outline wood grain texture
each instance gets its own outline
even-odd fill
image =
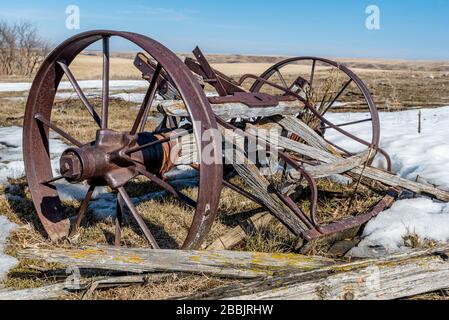
[[[258,167],[247,158],[237,144],[234,153],[235,158],[226,153],[225,156],[227,163],[234,163],[233,166],[238,174],[258,197],[269,210],[275,216],[288,228],[297,236],[300,236],[304,231],[308,229],[307,227],[286,204],[282,201],[274,190],[270,183],[261,173]],[[225,141],[231,144],[235,141],[232,135],[237,135],[228,130],[224,136]],[[243,161],[233,161],[236,159],[239,159]]]
[[[245,118],[268,117],[276,115],[295,115],[303,108],[301,103],[296,100],[294,101],[281,101],[277,106],[269,107],[249,107],[242,103],[235,103],[213,104],[211,106],[214,113],[218,116],[226,120],[229,120],[235,118]],[[158,102],[159,110],[168,115],[179,117],[190,117],[183,102],[175,100],[168,100],[166,101]]]
[[[260,227],[265,225],[272,221],[273,216],[268,213],[259,213],[239,224],[239,226],[233,228],[225,234],[217,239],[212,243],[206,247],[206,250],[229,250],[235,247],[241,243],[247,236],[255,231],[257,231]],[[247,230],[250,228],[252,230]]]
[[[216,288],[190,298],[202,299],[259,300],[269,299],[314,300],[390,300],[413,296],[442,289],[449,288],[449,263],[448,259],[449,245],[435,248],[416,250],[397,254],[378,259],[370,259],[324,267],[307,272],[302,272],[285,276],[279,276]]]
[[[27,249],[19,252],[20,257],[59,263],[70,266],[76,266],[80,268],[113,270],[138,273],[159,272],[182,272],[200,274],[206,274],[234,278],[254,278],[277,274],[285,274],[293,271],[314,269],[321,266],[335,263],[331,259],[290,254],[277,254],[246,252],[222,251],[198,251],[138,249],[107,247],[98,246],[72,250],[56,248],[51,250],[45,249]]]
[[[286,117],[277,122],[290,131],[298,135],[306,141],[309,145],[304,144],[281,137],[279,139],[279,146],[284,148],[326,163],[333,163],[342,159],[330,151],[325,140],[314,131],[305,127],[300,120],[293,117]],[[430,196],[442,201],[449,202],[449,192],[434,187],[430,185],[412,181],[402,178],[392,173],[384,171],[380,169],[368,166],[365,168],[359,166],[349,171],[357,175],[360,175],[383,183],[392,187],[398,187],[409,190],[417,194]]]

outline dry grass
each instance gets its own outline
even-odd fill
[[[212,288],[224,285],[232,284],[235,281],[205,276],[187,275],[171,275],[160,281],[146,284],[146,285],[133,286],[122,288],[109,289],[109,290],[96,291],[91,298],[94,300],[162,300],[188,296],[200,293]],[[80,295],[77,295],[71,298],[78,299]]]
[[[102,58],[98,56],[80,55],[71,63],[70,68],[78,80],[94,80],[101,79],[102,75]],[[132,59],[117,57],[111,57],[110,62],[110,79],[130,79],[137,80],[141,78],[141,74],[139,70],[134,67]]]
[[[426,239],[422,239],[415,231],[411,231],[409,230],[402,238],[405,246],[409,248],[415,249],[418,248],[432,248],[436,246],[437,242],[433,240]]]
[[[388,110],[418,106],[429,107],[445,105],[449,105],[449,61],[414,61],[370,59],[348,59],[340,58],[335,60],[350,67],[367,85],[380,109]],[[239,55],[213,55],[208,55],[210,62],[214,68],[237,79],[247,72],[258,75],[267,69],[274,63],[282,60],[287,57],[263,57]],[[79,80],[101,79],[102,58],[97,51],[96,55],[79,55],[71,65],[72,71]],[[113,53],[111,60],[111,79],[141,79],[141,73],[132,65],[136,52],[126,52],[124,53]],[[310,63],[300,62],[286,67],[282,72],[286,80],[290,83],[299,75],[309,80],[311,67]],[[353,85],[347,95],[343,97],[343,101],[350,101],[355,98],[353,94],[358,94],[356,89]],[[32,78],[14,77],[0,79],[8,82],[23,81],[31,81]],[[324,73],[327,69],[322,65],[317,64],[317,80],[320,80],[320,73]],[[180,56],[192,56],[189,54],[180,54]],[[246,86],[251,85],[250,80]]]

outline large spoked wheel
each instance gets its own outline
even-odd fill
[[[368,89],[361,79],[345,66],[330,60],[314,57],[297,57],[282,61],[269,68],[255,81],[250,90],[254,92],[264,92],[276,95],[293,95],[303,102],[306,107],[298,117],[319,133],[341,153],[348,155],[363,151],[368,147],[374,151],[372,157],[378,151],[386,157],[388,170],[391,165],[388,156],[379,148],[380,130],[379,115],[373,99]],[[344,111],[356,111],[356,113],[349,113]]]
[[[35,208],[44,228],[52,240],[61,239],[76,231],[96,187],[108,186],[117,193],[116,245],[120,243],[121,213],[125,204],[153,248],[159,248],[159,244],[134,205],[125,188],[129,181],[138,176],[144,176],[156,185],[188,204],[196,208],[188,233],[181,246],[184,250],[198,248],[209,231],[216,216],[222,182],[221,144],[213,138],[204,143],[201,138],[204,132],[210,129],[216,129],[217,125],[208,101],[197,81],[188,69],[176,55],[159,43],[145,36],[132,33],[100,30],[88,32],[76,36],[64,42],[49,55],[41,67],[32,85],[26,108],[24,124],[24,159],[27,178]],[[160,174],[171,163],[167,156],[170,141],[165,132],[144,132],[145,123],[159,85],[160,74],[164,74],[175,87],[189,112],[193,125],[192,129],[198,150],[202,150],[208,145],[208,156],[214,158],[206,162],[202,158],[202,152],[198,153],[200,176],[198,196],[195,201],[181,193],[164,180]],[[122,38],[140,47],[157,65],[153,78],[149,80],[149,85],[146,95],[132,126],[125,132],[109,129],[108,120],[113,116],[109,114],[109,43],[111,37]],[[95,141],[79,141],[61,126],[56,125],[51,118],[56,92],[64,74],[71,83],[83,105],[91,115],[93,126],[98,126]],[[85,48],[98,41],[103,42],[103,83],[101,112],[97,113],[71,71],[70,64]],[[77,221],[72,227],[53,182],[64,179],[73,184],[81,183],[89,185],[89,189],[79,209]],[[49,147],[49,131],[56,132],[73,145],[62,153],[59,169],[61,176],[53,177]]]

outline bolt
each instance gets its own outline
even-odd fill
[[[60,161],[60,170],[62,175],[68,179],[75,179],[80,177],[81,175],[81,163],[79,158],[76,154],[72,152],[68,152],[68,153],[62,155]]]

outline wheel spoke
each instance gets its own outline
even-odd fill
[[[157,87],[158,79],[162,69],[162,66],[159,64],[157,64],[152,78],[148,89],[143,102],[134,123],[130,133],[135,135],[140,125],[140,132],[144,131],[149,112],[155,96]]]
[[[162,139],[158,140],[130,149],[125,153],[128,154],[128,155],[154,146],[160,144],[168,142],[173,139],[176,139],[181,137],[192,133],[193,131],[193,129],[189,129],[178,134]]]
[[[279,69],[276,68],[275,70],[278,75],[278,76],[286,89],[289,89],[289,87],[285,79],[281,73]]]
[[[138,171],[143,175],[149,179],[160,187],[166,190],[171,194],[175,196],[188,205],[194,208],[196,208],[197,204],[194,200],[178,191],[172,186],[155,175],[149,172],[140,166],[138,166]]]
[[[119,194],[117,194],[116,215],[115,237],[115,246],[119,247],[121,243],[121,236],[122,232],[121,230],[123,222],[124,205],[124,201],[122,196]]]
[[[125,203],[128,208],[149,242],[153,249],[158,249],[160,248],[156,240],[149,229],[146,225],[145,222],[142,217],[137,210],[128,194],[124,188],[120,187],[118,191],[120,195],[123,199]]]
[[[309,84],[310,88],[312,88],[314,79],[315,71],[316,64],[316,60],[313,60],[311,74]]]
[[[46,119],[41,115],[36,113],[35,118],[37,120],[44,125],[53,130],[69,141],[69,142],[78,147],[82,147],[84,145],[83,144],[69,134],[58,127],[57,126]]]
[[[106,35],[103,39],[103,77],[102,82],[103,80],[102,95],[102,110],[101,125],[101,129],[107,129],[108,125],[108,120],[109,98],[109,80],[110,62],[109,41],[110,37]]]
[[[84,199],[80,207],[75,225],[73,227],[69,237],[71,238],[75,236],[77,233],[83,219],[89,203],[91,199],[95,189],[95,185],[90,185],[90,186]]]
[[[358,124],[366,122],[372,121],[372,118],[367,118],[369,119],[366,119],[350,122],[339,124],[335,125],[338,127],[343,127]],[[323,129],[329,129],[333,127],[329,126],[324,126],[320,128]]]
[[[56,177],[55,177],[49,180],[41,182],[41,184],[47,185],[63,179],[66,178],[62,176],[58,176]]]
[[[72,86],[82,102],[97,124],[101,127],[101,122],[100,118],[92,106],[83,92],[81,88],[66,63],[62,61],[60,61],[56,62],[60,65],[67,77]]]
[[[336,95],[332,101],[326,108],[322,113],[322,115],[323,117],[334,104],[341,95],[351,83],[354,80],[350,79],[340,90],[337,95]]]

